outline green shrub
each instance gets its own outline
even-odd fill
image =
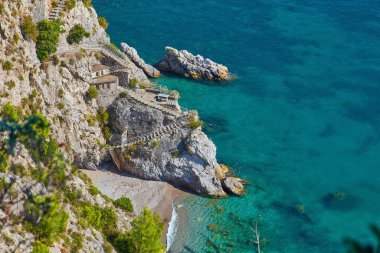
[[[5,61],[3,64],[3,70],[8,71],[12,70],[13,66],[13,64],[9,61]]]
[[[49,55],[56,52],[57,51],[57,47],[59,43],[59,35],[64,32],[61,28],[62,22],[59,20],[54,20],[50,21],[46,20],[42,20],[42,21],[38,23],[37,28],[38,28],[37,47],[37,55],[40,60],[43,61],[48,58]]]
[[[66,106],[62,103],[59,103],[58,105],[58,109],[62,111],[65,107]]]
[[[36,41],[38,36],[38,30],[36,25],[33,21],[32,17],[29,15],[27,15],[23,17],[22,20],[20,27],[22,32],[23,37],[27,40],[29,40]]]
[[[19,34],[17,33],[15,33],[13,37],[13,39],[11,43],[13,44],[11,45],[15,45],[19,42],[20,38]]]
[[[178,157],[176,156],[180,155],[181,151],[180,153],[180,150],[176,149],[177,150],[173,150],[171,153],[172,158],[173,157]]]
[[[83,0],[84,5],[88,8],[90,8],[92,5],[92,0]]]
[[[58,91],[58,96],[59,98],[63,98],[64,96],[64,91],[61,87]]]
[[[13,81],[9,81],[5,84],[7,85],[9,90],[13,89],[15,86],[16,85],[14,81],[12,80]]]
[[[91,226],[96,229],[100,229],[101,227],[101,218],[102,214],[101,213],[101,209],[98,207],[93,206],[88,203],[85,203],[80,205],[80,217],[84,218],[85,222],[86,220],[85,226],[87,227]]]
[[[36,236],[38,240],[48,245],[52,245],[64,232],[66,228],[69,216],[69,215],[62,210],[59,204],[59,201],[54,195],[50,197],[43,197],[36,195],[38,196],[33,196],[29,204],[28,202],[26,207],[27,212],[28,220],[26,227]]]
[[[58,1],[56,0],[52,0],[51,5],[52,8],[56,8],[58,5]]]
[[[89,193],[94,196],[94,195],[101,194],[101,193],[98,188],[91,184],[89,187]]]
[[[8,185],[5,180],[5,177],[2,177],[0,180],[0,192],[4,191]]]
[[[158,140],[153,140],[151,144],[152,148],[154,148],[154,149],[158,147],[159,147],[160,143]]]
[[[55,55],[52,57],[52,61],[55,66],[59,65],[60,62],[58,57]]]
[[[71,236],[72,241],[71,244],[72,245],[70,253],[78,253],[81,248],[82,250],[83,246],[83,236],[77,232],[74,232]]]
[[[145,207],[141,214],[137,217],[135,217],[131,223],[132,227],[129,233],[128,246],[129,252],[137,252],[141,253],[146,252],[160,252],[164,250],[164,247],[161,241],[162,234],[164,226],[159,217],[158,214],[154,213],[153,214]]]
[[[194,118],[190,119],[188,122],[188,126],[193,129],[195,129],[202,126],[203,124],[202,122]]]
[[[106,207],[102,209],[101,210],[101,221],[102,231],[107,237],[114,236],[116,232],[115,229],[117,220],[117,216],[115,210],[111,207]]]
[[[122,197],[118,199],[113,202],[115,206],[119,207],[124,210],[128,212],[133,212],[134,208],[133,209],[133,205],[130,199],[125,197]]]
[[[98,111],[97,115],[97,119],[101,128],[105,139],[108,140],[112,137],[112,133],[109,127],[108,128],[109,119],[109,115],[107,111],[103,108],[100,108]]]
[[[50,251],[48,247],[44,244],[39,241],[36,241],[33,246],[33,249],[31,253],[49,253]]]
[[[76,4],[76,0],[66,0],[65,5],[66,10],[69,11],[73,9],[74,7],[75,9]]]
[[[82,25],[78,24],[76,24],[70,31],[67,38],[67,42],[70,44],[78,44],[82,41],[84,37],[90,37],[90,33],[89,33],[84,29]]]
[[[96,99],[98,96],[98,89],[97,91],[96,87],[92,86],[90,86],[87,93],[89,98],[92,99]]]
[[[129,95],[128,92],[124,91],[125,92],[121,92],[119,95],[120,98],[128,98]]]
[[[136,88],[137,86],[138,80],[136,78],[132,78],[129,82],[129,84],[128,84],[130,88]]]
[[[109,25],[105,17],[98,17],[98,21],[100,25],[101,26],[105,29],[103,30],[107,30],[107,29]]]

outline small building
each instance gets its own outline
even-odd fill
[[[99,64],[95,64],[91,66],[91,72],[92,78],[96,78],[102,76],[109,75],[110,73],[110,67],[105,65]]]
[[[159,102],[164,102],[168,103],[169,101],[170,95],[161,93],[157,95],[156,98]]]
[[[119,79],[117,76],[111,75],[104,75],[106,76],[101,76],[97,78],[93,79],[93,84],[96,88],[98,90],[115,90],[118,88],[119,84]]]

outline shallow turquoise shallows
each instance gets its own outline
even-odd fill
[[[346,252],[341,240],[348,236],[364,241],[372,241],[368,227],[372,223],[380,224],[380,2],[367,0],[302,1],[298,0],[279,1],[275,0],[191,0],[117,0],[107,1],[93,0],[99,15],[106,17],[110,24],[108,31],[115,45],[123,41],[136,48],[147,62],[154,63],[163,56],[165,45],[203,55],[227,66],[237,76],[237,80],[225,83],[198,82],[170,75],[156,81],[160,84],[181,92],[181,106],[198,110],[205,124],[204,129],[217,146],[219,161],[232,167],[237,175],[251,182],[247,196],[242,198],[232,197],[221,200],[193,197],[185,202],[179,213],[179,227],[171,251],[176,252],[255,252],[250,226],[257,222],[264,252],[288,252],[315,253]]]

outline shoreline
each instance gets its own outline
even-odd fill
[[[175,207],[175,202],[179,200],[183,200],[189,197],[191,193],[184,192],[165,182],[157,181],[143,180],[126,173],[118,173],[114,171],[106,170],[100,170],[94,171],[86,170],[82,170],[92,181],[93,184],[104,194],[113,199],[117,199],[123,196],[131,199],[134,209],[134,214],[138,215],[146,205],[150,210],[159,214],[161,219],[164,224],[164,228],[163,235],[161,239],[162,243],[166,246],[168,233],[169,229],[169,225],[172,219],[173,211]]]

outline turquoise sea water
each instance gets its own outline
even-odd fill
[[[248,195],[243,198],[230,198],[211,202],[207,198],[194,197],[184,203],[181,225],[172,252],[255,252],[251,242],[252,232],[248,225],[258,218],[264,252],[344,252],[342,238],[349,236],[366,241],[371,240],[367,225],[380,222],[380,2],[365,0],[304,1],[298,0],[279,1],[275,0],[206,0],[200,1],[180,0],[119,0],[107,1],[93,0],[99,14],[106,17],[110,24],[109,33],[114,43],[118,44],[123,41],[136,48],[147,62],[154,63],[163,56],[165,45],[201,54],[225,65],[238,76],[237,80],[224,84],[200,82],[169,76],[156,81],[181,92],[181,106],[198,110],[205,123],[205,131],[218,147],[218,160],[232,167],[238,176],[248,179],[252,183],[248,188]],[[345,192],[350,196],[344,206],[335,206],[322,197],[332,192]],[[215,223],[217,232],[211,232],[206,227]]]

